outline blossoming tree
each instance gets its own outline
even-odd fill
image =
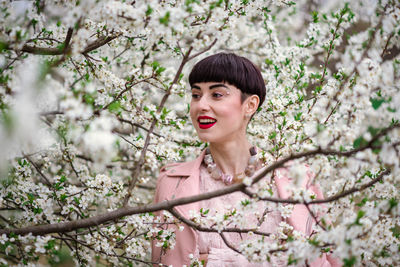
[[[0,48],[0,145],[0,255],[1,265],[51,263],[61,261],[65,252],[70,253],[77,265],[91,265],[97,262],[107,265],[150,265],[150,240],[167,249],[174,248],[174,231],[159,231],[160,220],[152,213],[163,209],[165,222],[202,231],[227,232],[251,232],[253,238],[243,241],[239,246],[227,245],[252,261],[267,261],[271,255],[287,255],[288,264],[308,263],[329,250],[347,266],[388,266],[400,263],[400,171],[399,167],[400,117],[400,9],[397,1],[305,1],[218,0],[154,1],[37,0],[33,1],[1,1]],[[205,56],[220,51],[234,52],[247,57],[259,66],[267,85],[267,99],[249,126],[248,132],[253,142],[269,156],[264,168],[252,178],[218,191],[151,205],[159,168],[169,162],[194,158],[206,146],[197,139],[188,116],[188,73],[195,62]],[[255,212],[255,204],[260,201],[269,202],[284,218],[289,217],[294,204],[304,203],[316,220],[311,236],[305,236],[282,223],[272,245],[260,242],[265,234],[243,221],[245,215]],[[194,211],[192,218],[184,218],[176,213],[175,206],[231,193],[240,190],[249,196],[244,202],[233,203],[230,212],[221,216],[213,216],[206,211]],[[279,176],[279,169],[285,166],[293,180],[288,199],[273,198],[269,185],[263,177]],[[322,200],[297,186],[310,169],[315,175],[314,181],[320,184],[325,196]],[[202,264],[193,258],[193,266]]]

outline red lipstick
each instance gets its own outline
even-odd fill
[[[211,117],[205,116],[199,116],[198,118],[199,128],[203,129],[207,129],[210,128],[215,125],[216,121],[217,120]]]

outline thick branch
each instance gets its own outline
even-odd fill
[[[48,47],[50,48],[42,47],[38,47],[26,45],[25,44],[21,50],[23,52],[25,52],[38,55],[59,55],[64,54],[64,53],[63,49]]]
[[[174,200],[161,202],[161,203],[146,205],[138,207],[132,207],[128,206],[103,214],[84,219],[69,222],[27,227],[17,229],[0,229],[0,234],[8,234],[12,233],[22,235],[30,233],[33,235],[43,235],[53,233],[62,233],[72,231],[81,228],[86,228],[96,226],[112,220],[116,220],[125,216],[162,210],[171,210],[173,207],[212,198],[242,190],[246,186],[242,184],[237,184],[218,190],[194,196],[181,198]],[[382,175],[365,185],[357,189],[354,188],[324,200],[316,200],[305,203],[309,205],[324,203],[333,201],[350,194],[364,189],[369,187],[382,179],[383,173]],[[296,204],[300,204],[301,202],[297,200],[272,198],[265,200],[277,202]]]
[[[96,40],[88,45],[83,51],[82,54],[86,54],[108,43],[121,35],[121,33],[117,33],[117,34],[109,36],[101,37]]]
[[[69,45],[72,37],[73,29],[71,28],[69,28],[67,32],[67,34],[66,38],[64,42],[64,53],[69,49]]]
[[[64,43],[64,47],[60,48],[48,47],[42,47],[32,46],[25,44],[20,51],[39,55],[61,55],[66,54],[69,50],[69,46],[68,48],[71,38],[72,34],[72,30],[69,29],[67,33],[66,39]],[[86,54],[108,43],[121,35],[120,33],[111,36],[101,37],[94,41],[88,45],[86,47],[82,52],[82,54]]]
[[[217,190],[197,195],[171,200],[166,200],[160,203],[140,206],[136,207],[124,206],[124,207],[107,213],[94,216],[90,218],[83,219],[61,223],[36,226],[32,226],[16,229],[0,229],[0,234],[8,234],[13,233],[22,235],[30,233],[34,235],[43,235],[51,233],[62,233],[67,232],[81,228],[85,228],[99,225],[112,220],[116,220],[126,216],[137,214],[162,210],[171,210],[173,207],[213,198],[239,191],[247,193],[252,193],[246,190],[246,184],[239,183]],[[364,150],[371,148],[379,148],[379,146],[372,146],[373,141],[380,136],[382,136],[391,130],[399,127],[399,123],[383,130],[377,135],[364,147],[347,151],[323,150],[321,148],[311,151],[295,154],[275,162],[269,166],[262,169],[254,176],[253,184],[258,182],[267,174],[278,168],[283,167],[285,163],[292,160],[320,154],[325,155],[350,156]],[[315,200],[308,202],[304,202],[297,200],[289,199],[269,198],[264,200],[283,203],[300,204],[305,204],[310,205],[331,202],[358,191],[363,190],[380,181],[384,175],[388,174],[390,170],[384,170],[377,178],[366,184],[357,188],[353,188],[342,193],[323,200]]]

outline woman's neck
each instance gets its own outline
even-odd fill
[[[223,173],[232,175],[240,173],[244,171],[247,165],[250,155],[249,149],[253,146],[247,141],[249,140],[245,139],[241,141],[235,141],[220,143],[210,143],[210,151],[214,161]]]

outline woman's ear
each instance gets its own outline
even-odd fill
[[[252,116],[257,110],[260,100],[258,96],[256,95],[250,95],[245,101],[246,108],[245,106],[246,117],[247,116]]]

